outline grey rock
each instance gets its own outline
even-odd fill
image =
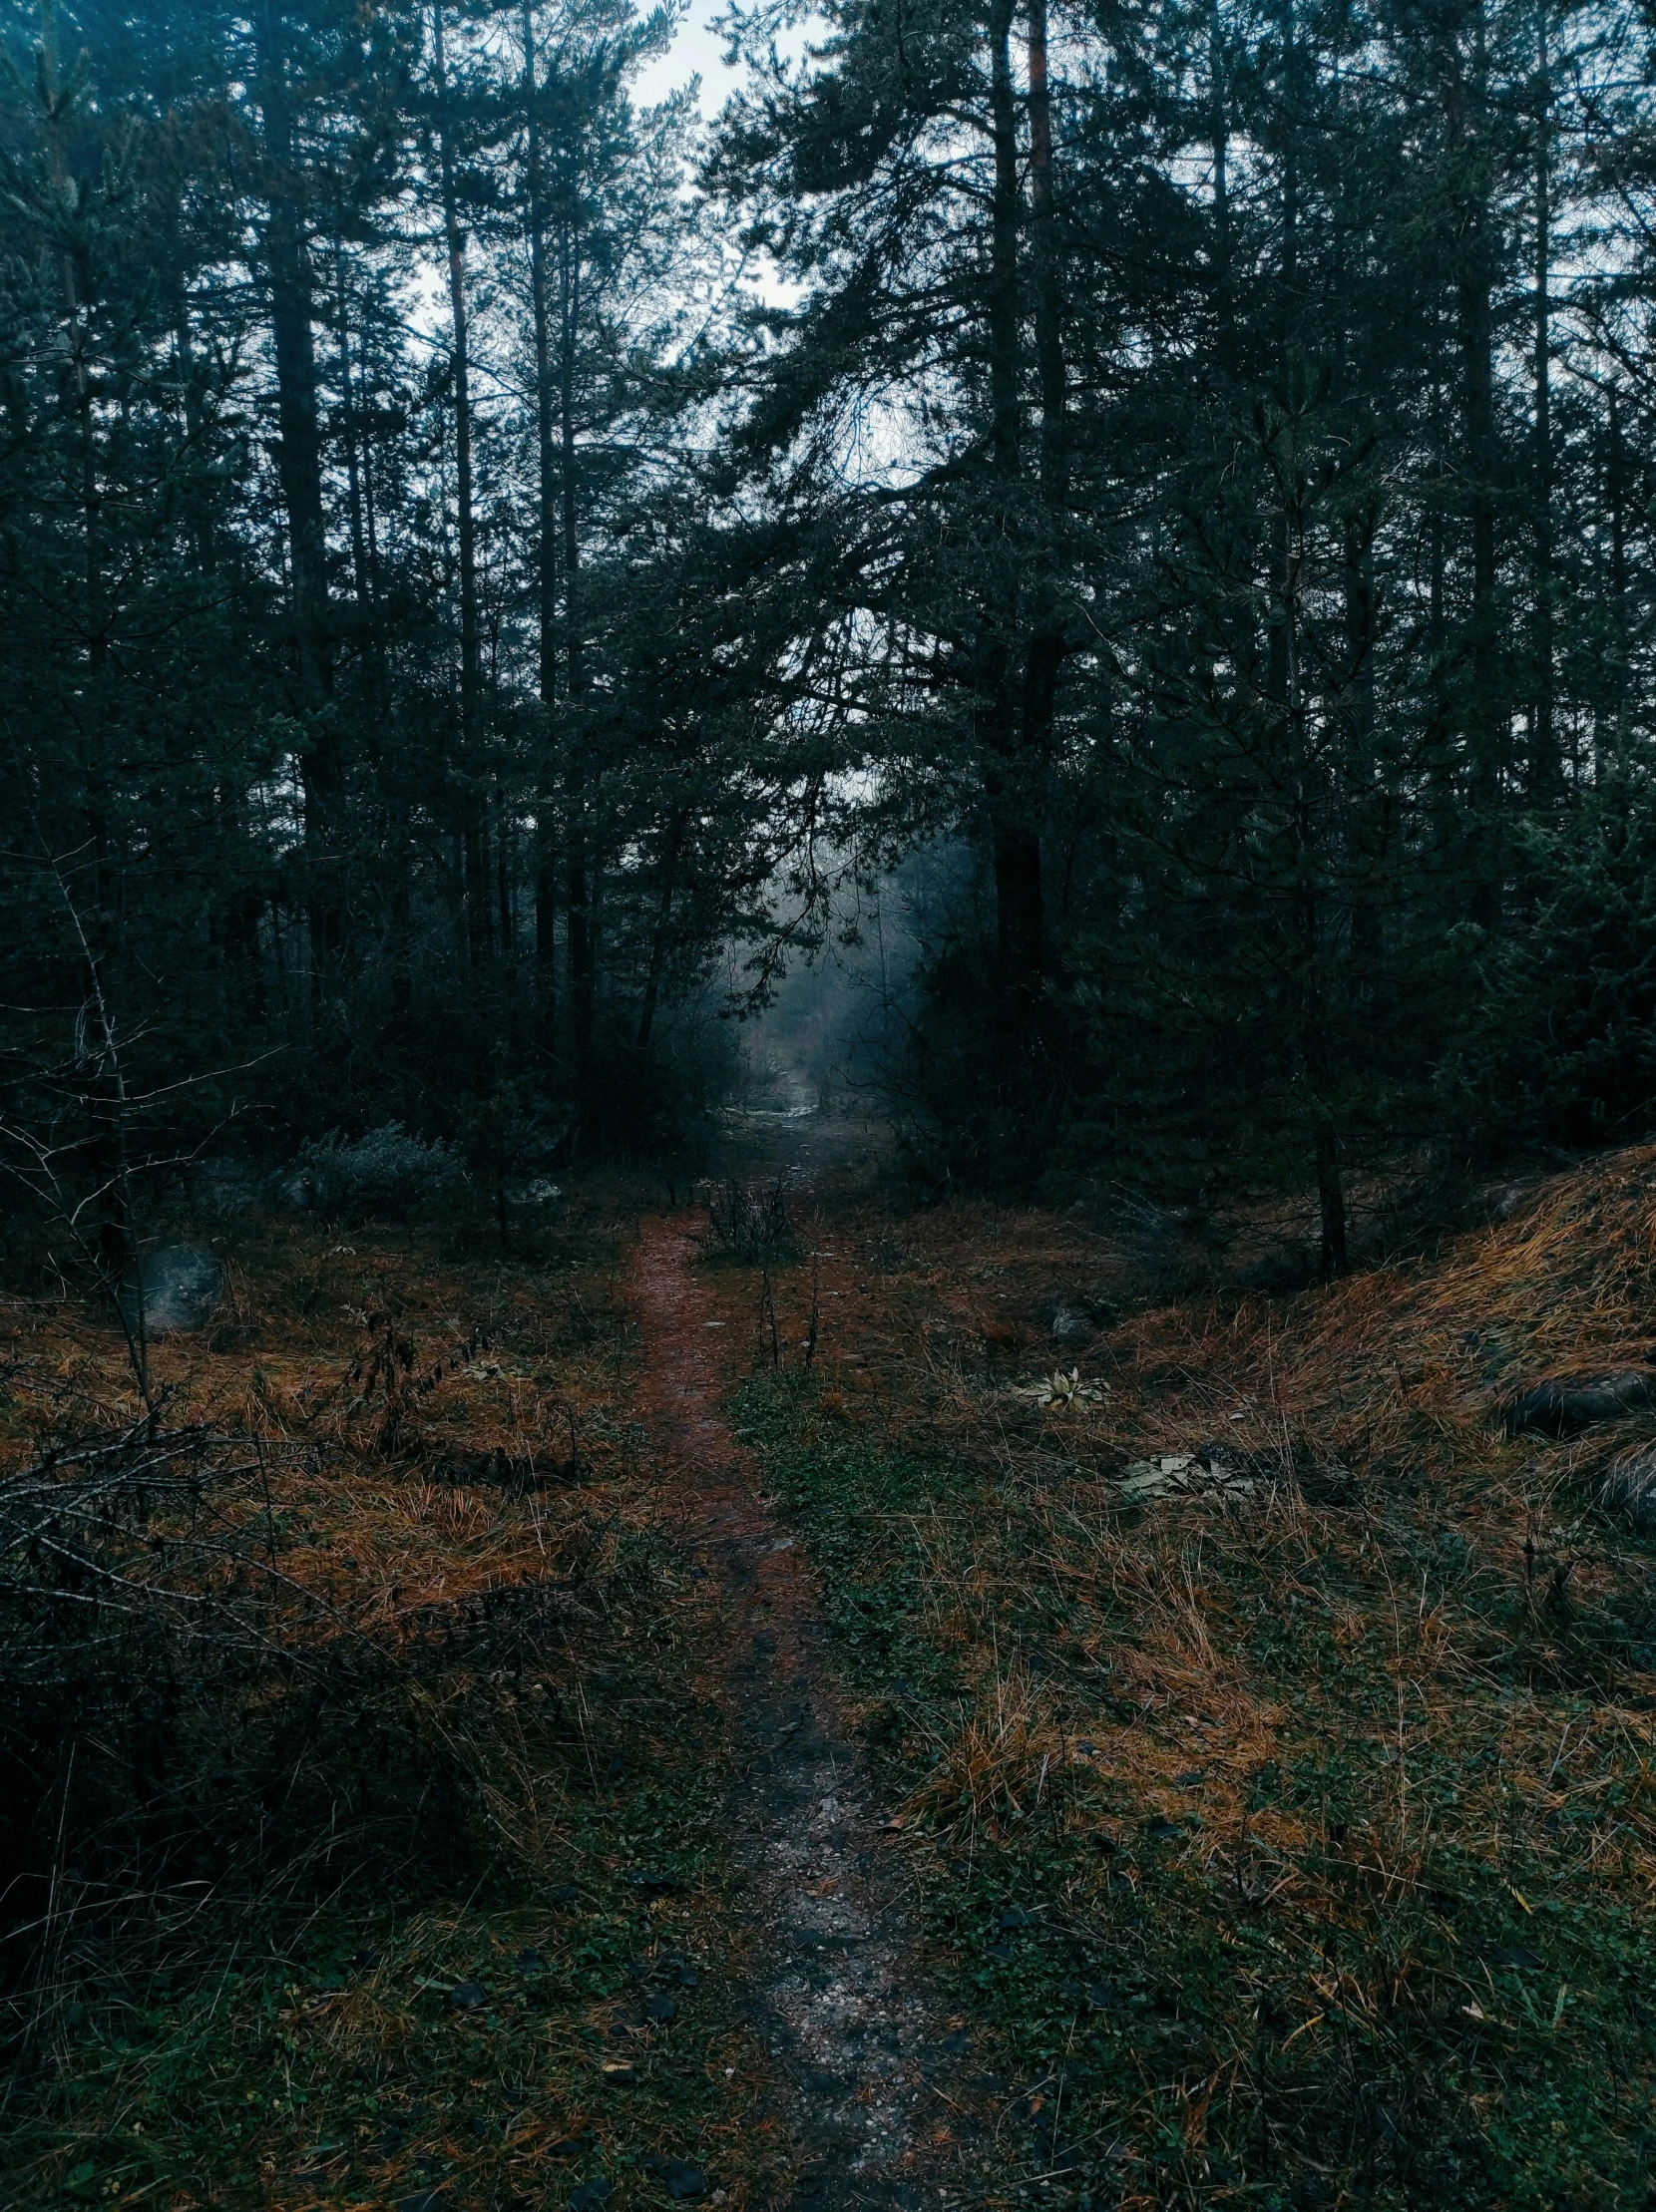
[[[1508,1438],[1531,1432],[1562,1439],[1600,1421],[1617,1418],[1656,1403],[1656,1366],[1639,1368],[1563,1374],[1544,1379],[1518,1395],[1505,1408],[1503,1422]]]
[[[211,1319],[222,1299],[224,1287],[223,1268],[213,1255],[186,1244],[161,1248],[143,1257],[136,1272],[121,1286],[121,1305],[128,1324],[137,1333],[142,1318],[144,1333],[150,1337],[198,1331]]]
[[[1053,1343],[1060,1346],[1080,1348],[1089,1344],[1097,1333],[1093,1322],[1083,1310],[1069,1306],[1060,1306],[1053,1315],[1049,1325],[1048,1334]]]

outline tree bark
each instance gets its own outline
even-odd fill
[[[1341,1175],[1337,1135],[1331,1122],[1320,1124],[1316,1139],[1316,1158],[1320,1222],[1320,1273],[1325,1284],[1345,1277],[1349,1272],[1349,1262],[1346,1206]]]
[[[997,949],[1003,1024],[1017,1036],[1028,1032],[1038,1005],[1044,965],[1044,924],[1039,828],[1042,796],[1037,768],[1024,744],[1017,707],[1012,661],[1019,615],[1017,575],[1010,558],[1018,526],[1020,462],[1018,231],[1021,211],[1016,115],[1010,48],[1013,0],[997,0],[990,19],[991,119],[995,179],[991,215],[991,256],[988,310],[991,398],[991,468],[995,486],[985,587],[988,602],[977,656],[975,721],[991,832],[997,909]]]
[[[352,554],[353,581],[360,619],[368,626],[370,653],[378,646],[374,578],[369,564],[360,457],[358,416],[350,342],[350,317],[343,240],[335,240],[335,286],[342,431],[347,473],[347,506]]]
[[[98,962],[111,950],[119,910],[116,855],[113,849],[105,725],[108,638],[103,569],[102,496],[90,357],[90,288],[79,255],[66,245],[60,263],[79,473],[87,655],[80,717],[85,740],[85,792],[88,848],[93,862],[95,916],[90,936],[70,904],[88,970],[89,991],[84,1010],[99,1017],[76,1060],[86,1072],[81,1101],[88,1118],[87,1166],[97,1193],[97,1267],[109,1290],[120,1285],[133,1254],[126,1164],[127,1100]],[[47,10],[40,55],[53,185],[60,207],[70,206],[72,190],[64,139],[65,106],[59,85],[52,15]],[[141,1340],[136,1352],[140,1378],[148,1395]]]
[[[1547,0],[1537,0],[1537,76],[1533,369],[1534,471],[1534,685],[1528,791],[1532,801],[1547,805],[1562,796],[1563,778],[1555,725],[1554,561],[1550,388],[1551,117]]]
[[[1470,683],[1465,719],[1471,783],[1477,806],[1486,817],[1492,815],[1505,762],[1506,743],[1499,663],[1495,490],[1495,438],[1489,218],[1479,139],[1486,100],[1485,31],[1481,0],[1474,0],[1471,78],[1466,84],[1458,49],[1451,60],[1449,134],[1463,176],[1458,190],[1454,277],[1458,307],[1464,444],[1472,547],[1472,595],[1467,637]],[[1468,103],[1477,118],[1475,125],[1466,114]]]
[[[1056,230],[1054,166],[1048,61],[1046,0],[1028,0],[1031,137],[1031,187],[1036,365],[1040,402],[1039,488],[1044,505],[1056,511],[1064,498],[1067,451],[1066,380],[1062,344],[1062,301]]]
[[[991,256],[989,314],[993,466],[998,477],[1010,483],[1019,472],[1018,307],[1017,241],[1020,215],[1017,129],[1010,47],[1013,0],[995,0],[991,20],[991,119],[995,175],[991,219]]]
[[[584,725],[586,674],[582,635],[578,441],[576,419],[576,376],[583,276],[580,233],[572,220],[564,226],[559,242],[560,306],[559,402],[562,469],[563,543],[567,684],[571,721],[565,767],[567,922],[571,1012],[580,1140],[589,1144],[596,1135],[595,1039],[597,934],[593,911]]]
[[[472,969],[486,968],[493,954],[484,779],[482,686],[473,466],[473,426],[469,392],[468,318],[465,273],[465,241],[459,214],[448,102],[442,0],[433,0],[433,60],[437,98],[437,131],[452,329],[456,451],[456,487],[461,628],[461,821],[465,859],[466,935]]]
[[[1233,249],[1228,168],[1229,130],[1223,23],[1218,0],[1209,0],[1208,41],[1209,132],[1212,161],[1212,214],[1213,246],[1211,259],[1217,360],[1225,375],[1235,375],[1236,363]]]
[[[332,688],[328,655],[326,548],[309,255],[297,198],[299,185],[285,77],[286,61],[278,9],[267,3],[260,83],[263,104],[270,217],[266,232],[280,432],[279,473],[287,515],[296,647],[305,704],[318,708]]]
[[[299,755],[305,822],[304,858],[312,1008],[319,1011],[327,982],[344,948],[344,912],[339,884],[346,769],[339,730],[328,710],[334,686],[309,253],[301,214],[281,13],[276,0],[265,0],[261,21],[258,86],[263,117],[268,216],[265,238],[280,435],[278,472],[288,521],[290,588],[300,704],[305,728]]]
[[[662,856],[656,915],[637,1035],[637,1049],[640,1055],[648,1051],[670,935],[671,913],[677,885],[678,867],[684,832],[687,825],[687,813],[681,809],[672,816]]]
[[[526,126],[526,184],[535,357],[539,540],[537,569],[538,642],[538,692],[542,715],[541,752],[538,777],[536,868],[536,956],[538,1023],[543,1049],[550,1052],[556,1043],[558,863],[556,747],[554,733],[557,676],[558,401],[554,388],[544,192],[533,1],[524,0],[522,16]]]
[[[1046,0],[1028,0],[1033,263],[1036,370],[1040,409],[1038,486],[1044,534],[1035,564],[1032,633],[1027,653],[1023,708],[1023,738],[1027,775],[1042,814],[1054,732],[1057,679],[1068,647],[1056,588],[1067,482],[1066,376],[1062,344],[1061,284],[1057,250],[1050,95],[1048,76]],[[1019,936],[1033,939],[1035,976],[1045,972],[1044,907],[1038,817],[1034,827],[1033,888],[1037,910],[1021,922]],[[1029,898],[1032,890],[1027,860],[1013,896]]]
[[[1607,448],[1605,471],[1605,502],[1608,512],[1610,554],[1610,620],[1611,644],[1609,676],[1611,744],[1607,749],[1600,740],[1596,748],[1600,767],[1608,766],[1610,759],[1625,760],[1627,742],[1630,653],[1626,513],[1627,463],[1618,392],[1612,384],[1608,397]]]

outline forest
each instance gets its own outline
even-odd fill
[[[1015,1192],[1115,1179],[1200,1204],[1234,1182],[1318,1187],[1324,1273],[1346,1267],[1345,1179],[1427,1145],[1447,1164],[1635,1138],[1650,1119],[1648,641],[1650,32],[1638,10],[1438,6],[965,13],[736,11],[724,28],[745,66],[710,120],[690,87],[641,107],[631,87],[674,38],[675,16],[601,7],[216,11],[192,5],[13,17],[0,113],[5,179],[3,558],[7,1140],[13,1164],[119,1247],[137,1161],[189,1155],[229,1127],[261,1153],[392,1123],[459,1148],[475,1171],[669,1151],[728,1076],[732,1029],[790,969],[830,956],[913,854],[945,855],[953,890],[927,909],[889,1089],[924,1187]]]
[[[1632,0],[0,0],[0,2203],[253,2212],[594,2212],[704,2198],[750,2212],[886,2207],[1593,2212],[1650,2198],[1656,1652],[1656,12]]]

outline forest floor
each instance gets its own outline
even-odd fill
[[[733,1121],[728,1171],[785,1188],[785,1242],[744,1260],[663,1190],[593,1182],[502,1253],[481,1228],[345,1234],[290,1224],[222,1228],[233,1298],[217,1330],[157,1349],[178,1405],[267,1443],[284,1586],[313,1602],[282,1622],[301,1665],[174,1705],[175,1762],[146,1805],[148,1866],[118,1924],[91,1875],[54,1925],[46,1973],[17,2001],[33,2087],[13,2090],[4,2189],[20,2204],[469,2212],[712,2202],[764,2212],[882,2206],[1645,2207],[1655,2184],[1656,1548],[1595,1505],[1597,1470],[1651,1424],[1636,1414],[1567,1443],[1502,1435],[1497,1410],[1514,1386],[1570,1363],[1642,1359],[1656,1334],[1656,1152],[1621,1153],[1545,1184],[1436,1257],[1288,1299],[1219,1291],[1167,1303],[1134,1251],[1075,1217],[976,1206],[894,1209],[870,1132],[788,1108]],[[66,1304],[15,1301],[5,1392],[11,1453],[132,1411],[112,1333]],[[365,1348],[393,1336],[446,1361],[426,1395],[374,1376]]]

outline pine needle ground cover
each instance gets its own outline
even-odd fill
[[[737,1998],[746,1928],[719,1842],[729,1746],[701,1589],[663,1518],[629,1403],[637,1353],[618,1291],[631,1225],[620,1201],[597,1199],[509,1258],[490,1236],[273,1229],[223,1240],[231,1294],[212,1334],[154,1346],[163,1422],[229,1436],[257,1473],[214,1509],[239,1546],[178,1551],[214,1620],[104,1655],[87,1647],[54,1711],[12,1700],[0,1732],[8,1767],[13,1943],[4,2197],[21,2205],[325,2206],[660,2203],[697,2174],[738,2206],[774,2157],[758,2041]],[[3,1415],[10,1466],[70,1437],[122,1435],[142,1412],[117,1331],[65,1304],[12,1303]],[[155,1498],[102,1558],[141,1580],[190,1530]]]
[[[1570,1444],[1503,1436],[1499,1407],[1521,1383],[1565,1365],[1621,1365],[1649,1351],[1656,1272],[1656,1154],[1642,1150],[1553,1181],[1504,1223],[1460,1240],[1433,1264],[1379,1272],[1294,1301],[1202,1300],[1122,1318],[1074,1360],[1097,1394],[1019,1389],[1051,1365],[1041,1295],[1055,1284],[1121,1301],[1119,1256],[1048,1217],[948,1209],[895,1226],[868,1213],[815,1224],[816,1268],[784,1280],[776,1344],[736,1410],[819,1564],[824,1601],[923,1909],[928,1971],[977,2065],[970,2122],[993,2146],[1001,2204],[1581,2208],[1648,2201],[1656,2023],[1650,1912],[1656,1589],[1651,1545],[1597,1505],[1600,1470],[1649,1420],[1601,1425]],[[1203,1454],[1233,1481],[1133,1494],[1131,1470]]]

